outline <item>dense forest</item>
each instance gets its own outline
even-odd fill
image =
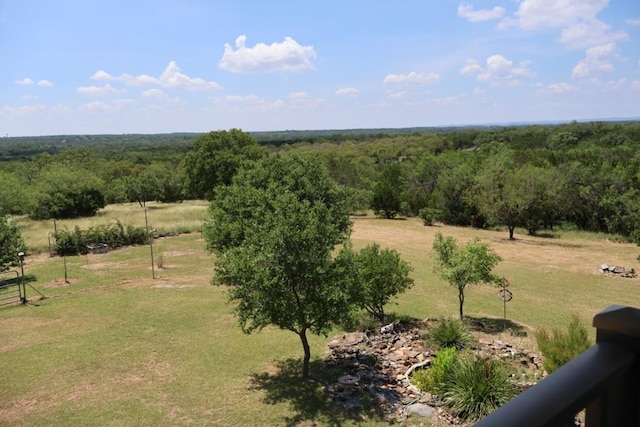
[[[595,122],[546,125],[262,132],[248,133],[235,129],[204,134],[188,133],[152,135],[83,135],[0,138],[0,214],[27,215],[35,219],[70,218],[94,214],[108,203],[137,202],[142,206],[148,201],[173,202],[189,199],[212,199],[216,186],[228,184],[238,169],[261,157],[271,155],[315,156],[325,164],[334,180],[350,190],[353,211],[373,209],[376,214],[387,217],[420,215],[426,223],[438,221],[449,224],[481,227],[506,226],[512,234],[517,226],[533,234],[559,226],[613,234],[640,245],[640,122]]]

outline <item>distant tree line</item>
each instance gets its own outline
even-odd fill
[[[640,244],[640,122],[574,122],[560,125],[535,125],[500,127],[427,128],[331,131],[293,131],[249,134],[236,129],[199,134],[41,137],[33,138],[2,138],[0,147],[0,212],[11,215],[25,214],[37,219],[77,217],[94,214],[108,203],[136,202],[143,206],[147,201],[173,202],[190,199],[212,199],[217,187],[231,182],[231,178],[242,165],[269,156],[311,156],[323,163],[333,181],[350,189],[351,211],[372,209],[383,217],[421,215],[425,221],[438,221],[448,224],[481,227],[505,226],[512,237],[516,227],[533,234],[561,225],[589,231],[615,234]]]

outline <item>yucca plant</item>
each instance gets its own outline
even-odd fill
[[[446,378],[442,393],[443,405],[450,413],[466,421],[472,421],[477,420],[487,415],[511,399],[516,393],[515,385],[511,382],[508,368],[502,360],[469,354],[464,354],[459,357]]]
[[[473,344],[474,342],[473,336],[465,324],[459,320],[446,318],[438,321],[437,325],[430,328],[427,332],[425,337],[428,344],[440,349],[451,347],[460,350],[467,348]]]

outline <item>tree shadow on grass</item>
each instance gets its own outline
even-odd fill
[[[255,373],[251,377],[251,389],[265,392],[264,402],[268,404],[276,404],[287,403],[290,408],[290,414],[283,419],[285,426],[294,426],[305,421],[311,421],[325,425],[338,427],[345,423],[356,424],[372,418],[382,418],[375,408],[372,399],[361,398],[362,407],[356,408],[348,408],[340,407],[324,389],[336,383],[338,377],[343,374],[337,369],[327,366],[320,360],[312,361],[310,365],[311,379],[301,379],[302,363],[300,359],[288,359],[276,362],[274,372]]]
[[[527,329],[523,326],[508,319],[498,318],[478,317],[464,316],[472,330],[492,334],[496,334],[508,331],[514,336],[520,336],[522,337],[527,336]]]

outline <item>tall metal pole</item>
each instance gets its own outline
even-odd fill
[[[146,205],[144,209],[145,215],[145,221],[147,233],[149,237],[150,244],[151,264],[152,274],[152,278],[155,279],[154,259],[153,250],[153,237],[151,233],[149,231],[147,212]]]

